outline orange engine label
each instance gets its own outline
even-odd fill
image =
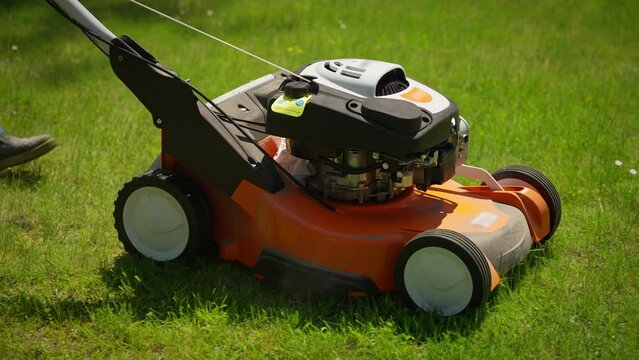
[[[401,94],[401,96],[409,100],[414,102],[425,103],[431,102],[433,99],[431,95],[427,92],[416,87],[411,88],[408,92]]]

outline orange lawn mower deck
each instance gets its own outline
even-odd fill
[[[411,306],[449,316],[483,304],[503,274],[521,262],[533,244],[550,239],[562,218],[559,194],[550,181],[538,171],[524,166],[510,166],[492,173],[466,164],[470,129],[453,101],[426,85],[407,77],[401,65],[365,59],[324,60],[303,65],[294,72],[286,70],[266,75],[211,100],[127,36],[116,37],[76,0],[47,0],[57,10],[81,29],[108,56],[113,71],[151,113],[154,126],[161,129],[162,151],[150,168],[124,185],[115,202],[115,225],[121,242],[128,252],[158,261],[194,258],[209,243],[217,244],[220,259],[239,262],[252,269],[256,278],[291,293],[361,296],[400,291]],[[482,181],[482,186],[462,186],[451,178],[457,175]]]

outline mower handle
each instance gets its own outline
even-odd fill
[[[71,22],[78,27],[91,39],[94,44],[108,56],[111,42],[117,37],[77,0],[46,0],[49,4]]]

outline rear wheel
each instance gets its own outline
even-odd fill
[[[165,169],[148,172],[134,178],[123,186],[115,202],[114,216],[116,229],[120,240],[128,252],[146,257],[156,261],[168,261],[180,258],[192,258],[199,254],[200,249],[207,240],[210,229],[206,206],[197,188],[183,177]]]
[[[449,316],[457,314],[467,309],[476,307],[485,303],[489,296],[491,283],[491,274],[487,260],[479,248],[470,240],[461,234],[448,230],[428,230],[415,237],[405,245],[398,258],[395,265],[395,276],[396,286],[410,305],[428,312],[435,312],[443,316]]]
[[[519,165],[512,165],[496,171],[491,175],[502,185],[522,186],[533,189],[541,195],[549,208],[550,220],[550,232],[539,242],[544,242],[551,238],[555,232],[560,222],[562,213],[560,197],[555,187],[549,179],[540,172],[530,167]]]

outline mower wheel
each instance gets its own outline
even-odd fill
[[[158,169],[139,175],[123,186],[114,204],[115,226],[120,240],[128,252],[162,262],[182,258],[191,259],[198,255],[208,237],[210,229],[207,207],[197,187],[188,181],[185,177],[165,169]]]
[[[491,274],[487,259],[478,247],[473,242],[463,235],[450,230],[427,230],[414,238],[404,246],[395,264],[395,275],[396,287],[411,306],[430,312],[436,312],[443,316],[451,316],[468,309],[480,306],[486,302],[490,294]]]
[[[552,237],[556,230],[560,222],[562,213],[560,197],[557,190],[550,180],[540,172],[532,168],[521,165],[512,165],[496,171],[491,175],[502,185],[507,185],[522,186],[533,189],[540,194],[545,201],[549,208],[550,218],[550,232],[539,242],[543,243]]]

